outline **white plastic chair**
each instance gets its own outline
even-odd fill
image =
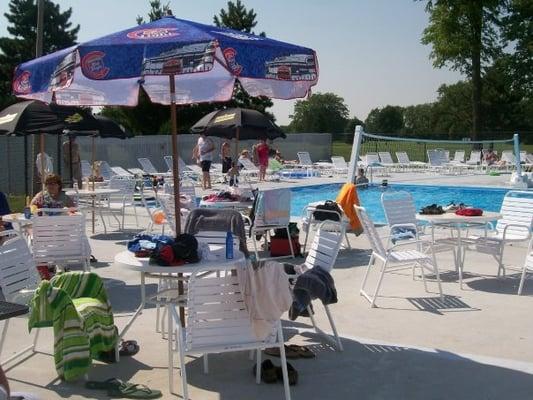
[[[5,298],[9,302],[26,305],[28,304],[39,281],[35,264],[25,239],[16,232],[11,230],[0,232],[0,238],[5,238],[6,241],[0,245],[0,287]],[[7,359],[2,360],[1,364],[6,364],[11,361],[30,351],[35,351],[39,330],[37,330],[33,342],[33,344],[11,355]],[[9,319],[5,320],[0,340],[0,354],[1,354],[9,326]]]
[[[246,350],[257,350],[256,373],[256,382],[260,384],[261,374],[261,349],[273,347],[278,347],[280,352],[285,399],[290,400],[290,394],[282,328],[279,319],[273,326],[272,333],[262,340],[258,339],[253,332],[249,315],[244,305],[242,289],[238,277],[231,274],[218,277],[211,275],[206,275],[200,270],[192,274],[188,282],[187,301],[180,304],[187,308],[187,321],[186,328],[182,328],[176,307],[181,303],[170,307],[171,315],[178,333],[177,345],[178,349],[182,382],[183,399],[189,400],[185,356],[191,354],[198,354],[219,353]],[[169,380],[170,392],[173,393],[173,355],[169,352]]]
[[[112,172],[113,170],[114,175],[127,176],[132,176],[132,173],[120,166],[111,167]]]
[[[331,221],[322,221],[314,237],[308,254],[304,262],[301,266],[301,271],[296,271],[297,275],[318,266],[330,273],[336,261],[338,253],[340,249],[343,238],[341,223]],[[339,351],[343,351],[343,347],[340,339],[331,313],[328,305],[323,304],[329,322],[333,333],[333,338],[318,327],[314,318],[312,308],[308,306],[307,311],[316,332],[334,345]]]
[[[398,166],[393,160],[391,154],[388,152],[378,152],[379,159],[381,164],[385,167],[392,168],[394,168]]]
[[[287,233],[287,238],[290,238],[289,226],[290,220],[290,212],[291,194],[290,189],[274,189],[259,192],[256,204],[255,217],[253,224],[250,228],[250,234],[252,237],[256,259],[260,260],[256,236],[264,233],[267,241],[271,230],[280,229],[285,229]],[[292,258],[295,257],[292,240],[288,240]],[[271,259],[289,257],[287,256],[282,256],[278,257],[270,257],[261,259]]]
[[[239,162],[243,167],[243,168],[239,173],[239,175],[244,176],[242,177],[246,180],[252,177],[258,177],[259,173],[259,169],[251,160],[246,158],[243,158],[239,160]]]
[[[376,307],[375,302],[380,290],[385,273],[403,269],[414,264],[420,268],[425,289],[427,291],[427,285],[425,273],[425,269],[435,274],[438,286],[440,296],[442,297],[442,290],[439,271],[437,265],[434,254],[428,255],[416,250],[398,250],[398,248],[406,245],[410,245],[417,242],[410,241],[394,245],[390,249],[386,249],[381,240],[373,223],[363,207],[354,206],[371,246],[372,252],[363,280],[360,291],[361,295],[370,302],[371,307]],[[371,267],[377,260],[381,260],[382,264],[377,284],[372,295],[368,294],[365,289]],[[428,246],[433,247],[430,242]]]
[[[323,202],[314,202],[316,203],[311,203],[305,206],[302,212],[301,220],[302,222],[302,229],[305,233],[304,245],[303,246],[302,253],[306,254],[305,253],[309,235],[310,229],[316,228],[322,224],[323,220],[319,220],[315,219],[314,215],[314,211],[316,211],[316,206],[319,204],[323,204]],[[341,236],[344,236],[346,241],[346,247],[351,250],[351,246],[347,234],[347,229],[349,224],[349,220],[345,217],[341,208],[341,213],[336,212],[332,210],[319,210],[329,214],[338,221],[340,221],[339,225]]]
[[[92,169],[91,165],[88,161],[84,160],[81,160],[81,170],[82,178],[84,179],[89,178],[92,174]]]
[[[498,276],[505,275],[505,267],[503,262],[504,252],[506,244],[526,242],[531,238],[531,232],[533,228],[533,191],[510,191],[505,195],[500,212],[504,216],[497,221],[496,227],[480,236],[469,236],[464,241],[474,246],[466,246],[466,250],[474,250],[481,253],[488,254],[494,257],[498,263]]]
[[[348,171],[348,165],[343,156],[332,156],[331,159],[333,166],[333,172],[336,174],[342,175],[347,173]]]
[[[171,175],[167,172],[161,173],[163,172],[158,172],[157,170],[152,163],[148,158],[138,158],[138,161],[141,166],[144,173],[148,175],[161,176],[167,176]]]
[[[36,265],[44,264],[55,265],[62,267],[72,264],[82,264],[85,271],[90,271],[90,266],[89,262],[91,254],[91,250],[89,242],[86,236],[85,223],[85,216],[81,214],[75,215],[50,215],[36,216],[32,217],[33,235],[32,245],[33,257]],[[47,210],[43,209],[43,212],[58,212],[58,210]]]
[[[111,178],[109,185],[110,189],[118,189],[119,193],[113,193],[109,195],[107,201],[105,202],[105,206],[99,207],[100,213],[106,212],[110,213],[119,223],[119,229],[124,230],[126,210],[129,207],[133,208],[136,225],[137,228],[139,225],[136,207],[134,201],[134,196],[136,185],[136,179],[130,176],[116,175]],[[104,229],[106,233],[107,231],[106,227],[104,222]],[[118,215],[122,218],[118,220],[117,215]]]
[[[407,167],[418,168],[418,169],[427,167],[427,163],[419,161],[411,161],[408,156],[407,152],[401,151],[399,151],[395,153],[398,161],[398,164],[402,166],[403,167]]]
[[[108,181],[110,180],[112,176],[117,175],[106,161],[100,161],[100,174],[104,179],[104,181]]]

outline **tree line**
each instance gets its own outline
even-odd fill
[[[364,121],[351,116],[343,98],[334,93],[317,93],[304,100],[297,101],[289,125],[282,128],[289,132],[306,132],[353,133],[356,125],[363,124],[366,131],[406,136],[453,139],[468,137],[475,139],[507,137],[514,131],[522,132],[526,141],[533,141],[533,0],[414,0],[424,2],[430,20],[421,37],[421,42],[431,47],[431,60],[436,68],[448,67],[461,72],[465,78],[457,83],[440,86],[434,102],[403,107],[392,105],[372,109]],[[10,0],[8,13],[4,14],[8,21],[8,33],[12,36],[0,38],[0,108],[18,101],[11,94],[12,74],[15,66],[34,57],[37,10],[34,0]],[[142,89],[138,106],[133,108],[121,107],[105,107],[102,112],[136,134],[153,134],[170,133],[169,107],[151,103]],[[59,6],[50,0],[45,0],[44,39],[43,53],[47,54],[76,43],[80,26],[71,26],[72,8],[62,11]],[[182,106],[179,112],[179,130],[185,131],[205,114],[217,108],[230,107],[252,108],[268,114],[273,101],[266,98],[251,98],[237,83],[232,99],[229,103]],[[253,9],[247,9],[241,0],[228,1],[226,9],[213,16],[213,24],[252,33],[257,24],[257,15]],[[168,4],[162,4],[160,0],[149,0],[148,21],[154,21],[171,12]],[[145,23],[145,18],[137,16],[137,24]]]

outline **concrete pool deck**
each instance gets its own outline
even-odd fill
[[[342,249],[333,272],[339,299],[331,308],[345,351],[339,353],[319,340],[306,317],[291,321],[284,315],[285,338],[292,343],[306,344],[317,354],[315,359],[288,360],[299,371],[299,383],[291,388],[292,399],[514,399],[519,400],[531,398],[533,391],[533,281],[526,282],[523,296],[516,296],[518,281],[516,273],[505,279],[496,279],[497,265],[491,257],[469,251],[465,263],[466,279],[462,291],[453,272],[452,253],[443,253],[436,256],[442,274],[444,298],[438,298],[435,282],[428,282],[430,293],[425,292],[421,280],[413,281],[409,270],[386,274],[381,294],[374,309],[359,294],[359,289],[370,254],[370,246],[364,235],[357,237],[349,234],[352,250]],[[253,364],[245,352],[210,356],[210,373],[203,375],[201,358],[187,358],[190,399],[283,399],[282,384],[256,384],[251,372]],[[89,373],[89,379],[102,380],[115,377],[162,390],[164,399],[182,398],[168,393],[167,372],[167,342],[155,330],[155,308],[150,307],[141,315],[126,336],[139,342],[141,350],[135,357],[121,359],[119,364],[95,363]],[[12,364],[7,373],[13,390],[32,392],[44,399],[107,399],[106,393],[84,389],[83,382],[67,383],[58,381],[53,367],[51,329],[42,329],[37,354],[18,364]],[[93,253],[100,262],[92,266],[105,280],[120,330],[140,302],[139,275],[114,263],[114,255],[124,249],[125,242],[137,231],[103,234],[101,227],[90,239]],[[508,187],[509,174],[497,177],[481,175],[447,176],[402,173],[383,178],[390,182],[497,187]],[[24,318],[16,318],[11,324],[2,357],[30,342]],[[266,187],[320,184],[343,181],[335,178],[310,178],[288,182],[269,182],[253,186]],[[506,248],[505,264],[523,265],[526,249],[523,245]],[[318,325],[329,332],[329,325],[322,306],[315,302]],[[176,368],[175,389],[181,394],[179,372]],[[157,281],[151,279],[149,289],[155,290]],[[146,226],[148,219],[143,216],[139,224]],[[376,282],[374,273],[369,284]],[[273,358],[274,364],[279,365],[279,359]]]

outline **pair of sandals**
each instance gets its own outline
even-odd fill
[[[161,391],[152,389],[144,385],[125,382],[115,378],[111,378],[104,381],[87,381],[85,385],[86,388],[96,390],[103,390],[107,391],[107,395],[111,398],[143,399],[156,399],[162,397]]]
[[[119,349],[119,353],[120,357],[127,356],[132,356],[136,355],[139,351],[140,347],[135,340],[122,340]],[[115,350],[113,349],[106,352],[100,353],[98,359],[101,361],[108,363],[116,363],[116,357]]]
[[[316,356],[314,352],[306,346],[292,344],[290,345],[284,345],[285,351],[285,355],[287,359],[310,358],[315,358]],[[265,354],[276,357],[280,357],[280,347],[271,347],[273,348],[268,348],[264,350]]]
[[[261,378],[264,383],[275,383],[279,381],[283,382],[283,377],[282,368],[274,365],[271,360],[267,359],[261,363]],[[287,362],[288,379],[290,387],[296,385],[298,381],[298,373],[294,367],[289,363]],[[253,375],[256,376],[256,364],[253,367]]]
[[[445,212],[442,207],[442,206],[436,204],[432,204],[421,209],[420,214],[425,215],[437,215],[444,214]]]

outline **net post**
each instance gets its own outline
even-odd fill
[[[348,182],[355,183],[355,180],[357,168],[357,160],[359,155],[361,144],[362,136],[364,132],[362,125],[356,125],[355,130],[350,161],[348,175]]]
[[[516,171],[517,177],[521,177],[521,166],[520,161],[521,163],[520,156],[520,148],[519,135],[520,134],[516,133],[513,135],[514,147],[515,159],[516,167]]]

